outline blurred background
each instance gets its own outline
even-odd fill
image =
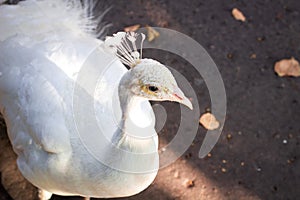
[[[274,71],[274,66],[277,61],[293,57],[300,60],[300,0],[280,0],[274,1],[268,0],[246,1],[230,0],[226,1],[216,0],[207,1],[201,0],[178,1],[166,0],[136,0],[132,1],[120,0],[112,0],[105,2],[113,7],[105,17],[104,21],[112,23],[108,34],[110,35],[129,26],[136,25],[169,28],[183,33],[191,37],[204,47],[215,62],[222,76],[225,85],[227,96],[227,115],[225,125],[220,139],[209,155],[203,159],[198,159],[198,153],[206,131],[200,124],[197,135],[193,143],[181,158],[169,166],[159,171],[158,175],[153,184],[145,191],[135,196],[121,199],[132,200],[152,199],[163,200],[179,199],[200,200],[233,200],[237,199],[256,200],[280,199],[293,200],[300,199],[300,78],[292,77],[280,77]],[[166,52],[155,50],[145,50],[145,57],[152,57],[174,68],[187,78],[197,93],[201,114],[210,110],[210,100],[208,90],[201,76],[197,75],[191,65],[181,58]],[[167,122],[159,134],[161,148],[175,136],[180,120],[180,106],[169,103],[162,103],[168,114]],[[235,8],[239,9],[247,20],[244,21],[235,19],[231,11]],[[11,199],[5,189],[1,186],[0,191],[1,200]],[[77,197],[65,197],[53,196],[55,200],[69,199],[74,200],[83,198]],[[3,134],[6,128],[2,124],[2,130]],[[1,140],[5,139],[2,133]]]

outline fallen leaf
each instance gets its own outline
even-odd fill
[[[284,59],[279,61],[275,63],[274,69],[275,71],[280,77],[285,76],[290,76],[299,77],[300,75],[300,67],[299,63],[296,59],[292,57],[291,59]]]
[[[154,39],[160,36],[159,32],[154,29],[151,27],[147,25],[146,24],[147,33],[147,37],[149,42],[153,41]]]
[[[245,22],[246,21],[246,17],[244,15],[239,9],[235,8],[232,10],[232,14],[235,19],[238,20]]]
[[[140,24],[136,24],[136,25],[129,26],[124,28],[124,31],[127,32],[134,32],[140,28]]]
[[[219,123],[216,119],[214,115],[210,113],[207,113],[203,114],[200,118],[199,123],[200,121],[200,125],[201,123],[203,127],[209,130],[214,130],[218,128],[220,124]]]

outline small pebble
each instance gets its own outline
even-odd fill
[[[221,170],[224,174],[225,173],[227,172],[226,168],[221,168]]]
[[[283,144],[287,144],[287,140],[285,138],[283,141]]]
[[[231,134],[227,134],[226,138],[227,136],[227,140],[231,140],[232,139],[232,135]]]
[[[207,155],[208,158],[212,157],[212,155],[213,154],[209,153]]]
[[[228,55],[227,53],[227,58],[230,59],[234,58],[233,57],[233,54],[229,53]]]
[[[277,133],[273,134],[273,136],[275,139],[279,139],[280,137],[281,136]]]
[[[186,188],[190,188],[195,186],[194,180],[192,180],[186,179],[183,183],[183,184]]]
[[[176,171],[174,173],[174,178],[179,178],[179,173],[180,172]]]
[[[259,167],[255,169],[259,172],[261,172],[262,169]]]
[[[287,161],[288,164],[291,164],[295,162],[295,159],[293,158],[289,159]]]
[[[257,41],[261,42],[265,40],[265,37],[263,36],[261,37],[257,37]]]
[[[256,57],[256,53],[255,55],[254,53],[250,55],[251,60],[252,59],[256,59],[257,55]]]
[[[246,164],[243,162],[241,162],[240,165],[243,166]]]
[[[222,163],[226,164],[228,162],[226,160],[222,160]]]

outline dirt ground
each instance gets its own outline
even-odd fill
[[[200,43],[209,53],[217,65],[222,76],[226,88],[227,98],[227,116],[223,132],[217,144],[212,151],[211,156],[200,160],[197,155],[206,132],[204,128],[199,126],[198,133],[194,143],[183,156],[171,165],[159,171],[158,175],[153,184],[143,192],[132,197],[121,199],[136,200],[154,199],[161,200],[181,199],[196,200],[233,200],[237,199],[258,200],[280,199],[285,200],[295,200],[300,198],[300,78],[278,77],[274,72],[274,63],[280,59],[294,57],[300,60],[300,0],[279,0],[275,1],[267,0],[250,1],[192,0],[187,1],[155,0],[150,1],[142,0],[129,1],[121,0],[108,1],[113,7],[104,20],[114,23],[108,34],[121,30],[125,27],[136,24],[164,27],[179,31],[191,37]],[[166,52],[146,51],[147,55],[157,59],[173,67],[184,75],[192,84],[198,96],[200,109],[202,113],[211,106],[208,91],[201,77],[197,77],[191,72],[192,67],[184,61]],[[162,145],[173,138],[177,128],[179,111],[178,106],[170,103],[163,103],[169,114],[167,123],[160,134]],[[236,21],[231,14],[231,10],[236,7],[241,10],[247,18],[246,22]],[[10,199],[4,188],[0,188],[0,200]],[[65,197],[53,196],[55,200],[69,199],[74,200],[83,198],[77,197]],[[184,185],[185,180],[192,180],[194,185],[188,188]]]

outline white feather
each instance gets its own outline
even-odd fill
[[[121,62],[127,65],[132,68],[139,64],[142,58],[142,48],[145,37],[144,33],[139,34],[134,32],[119,32],[115,34],[114,33],[113,37],[106,37],[105,41],[103,46],[106,51],[115,55],[119,58]],[[141,36],[140,47],[141,45],[140,53],[138,52],[136,43],[139,36]]]
[[[96,97],[92,94],[97,101],[96,112],[98,121],[105,130],[106,137],[112,138],[118,126],[109,118],[115,115],[109,105],[120,105],[113,91],[127,70],[117,59],[111,64],[109,70],[106,69],[104,63],[111,58],[98,46],[103,42],[95,38],[98,34],[92,32],[97,29],[96,24],[89,15],[95,4],[90,5],[90,1],[85,1],[83,8],[80,1],[47,0],[28,0],[13,6],[5,5],[0,6],[0,29],[3,30],[0,35],[0,108],[7,124],[9,137],[18,156],[17,164],[23,176],[38,187],[53,193],[64,195],[78,195],[96,197],[117,197],[133,195],[143,190],[151,184],[157,172],[136,174],[119,171],[111,168],[101,163],[87,150],[78,136],[74,122],[72,96],[78,75],[83,65],[91,66],[93,70],[102,70],[105,78],[98,81]],[[150,140],[139,144],[134,138],[126,137],[126,145],[131,151],[142,152],[154,152],[157,148],[157,134]],[[120,165],[152,166],[157,167],[158,163],[157,156],[148,162],[143,160],[133,160],[115,155],[112,159],[116,159]],[[149,103],[145,100],[136,103],[144,104],[145,112],[140,112],[147,119],[153,120],[153,113]],[[81,122],[89,117],[81,114]],[[93,144],[97,147],[101,142],[101,138]],[[94,132],[87,127],[86,133]],[[114,106],[119,110],[119,106]]]

